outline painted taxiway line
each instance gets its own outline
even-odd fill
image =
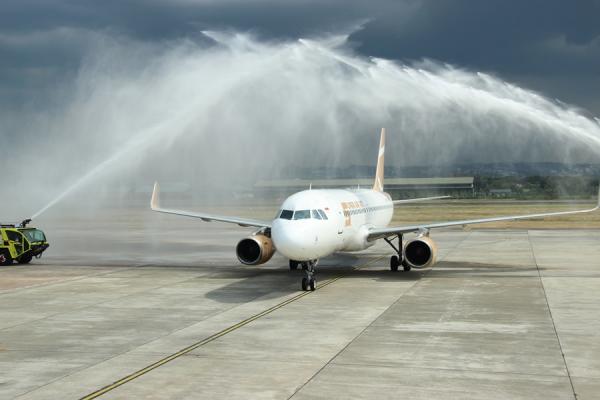
[[[81,400],[88,400],[95,399],[153,370],[194,350],[234,331],[252,322],[308,295],[313,291],[305,291],[250,317],[242,321],[228,327],[206,338],[176,352],[116,381],[81,398]],[[336,277],[329,279],[318,285],[315,292],[343,278],[346,275],[341,275]],[[352,268],[355,270],[366,267],[386,257],[387,256],[379,256],[366,263]]]

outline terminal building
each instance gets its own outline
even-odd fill
[[[474,198],[474,177],[441,177],[439,178],[385,178],[384,184],[386,192],[390,193],[393,199],[424,197],[431,195],[447,195],[457,198]],[[373,184],[373,178],[366,178],[362,179],[302,179],[264,180],[256,182],[254,186],[254,192],[256,196],[271,197],[281,197],[289,195],[295,192],[308,189],[333,188],[345,189],[350,188],[371,188]]]

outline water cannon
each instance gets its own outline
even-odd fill
[[[26,228],[27,226],[32,220],[33,219],[30,218],[23,220],[19,225],[20,228]]]

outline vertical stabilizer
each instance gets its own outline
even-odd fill
[[[382,128],[381,131],[380,141],[378,155],[378,159],[377,163],[375,179],[373,187],[373,190],[383,192],[384,188],[384,164],[385,142],[385,128]]]

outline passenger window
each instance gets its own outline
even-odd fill
[[[283,219],[291,220],[293,215],[293,211],[289,210],[282,210],[280,214],[280,218]]]
[[[311,210],[312,218],[319,220],[321,220],[322,219],[321,215],[316,211],[318,210]]]
[[[321,216],[323,220],[327,220],[328,219],[324,211],[320,209],[316,211],[318,211],[318,212]]]
[[[306,219],[310,219],[311,215],[310,210],[297,210],[299,211],[295,211],[294,214],[293,219],[296,220]]]

